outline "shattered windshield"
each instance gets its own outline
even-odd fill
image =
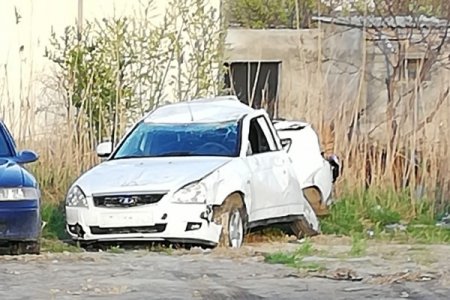
[[[114,159],[142,157],[184,156],[238,156],[240,142],[240,125],[238,121],[226,121],[228,122],[206,123],[167,124],[153,123],[142,123],[131,133],[120,147],[114,157]]]

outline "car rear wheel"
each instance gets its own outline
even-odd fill
[[[242,197],[238,194],[232,194],[226,199],[222,205],[214,209],[213,220],[217,225],[222,225],[222,229],[218,245],[219,247],[236,248],[240,248],[243,244],[246,227],[247,214],[243,202]]]
[[[314,236],[318,234],[318,232],[312,228],[312,227],[303,216],[300,219],[296,220],[291,223],[290,227],[295,236],[299,239],[303,238],[308,237]]]

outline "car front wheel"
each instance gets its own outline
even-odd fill
[[[13,255],[33,254],[38,255],[40,254],[40,241],[36,241],[32,242],[18,242],[11,245],[10,246],[10,254]]]
[[[242,198],[239,194],[232,194],[226,199],[222,205],[214,209],[213,220],[217,225],[222,225],[222,229],[218,245],[219,247],[236,248],[240,248],[243,244],[246,226],[246,212]]]

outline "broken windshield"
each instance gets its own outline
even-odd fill
[[[147,123],[143,122],[137,126],[120,147],[114,157],[114,159],[118,159],[142,157],[197,156],[238,156],[239,152],[240,130],[240,123],[237,121],[229,121],[225,122],[205,123],[166,124],[156,123]]]

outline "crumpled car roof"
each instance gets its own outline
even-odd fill
[[[297,130],[302,129],[306,127],[311,126],[311,124],[306,122],[300,121],[293,121],[279,120],[275,120],[274,119],[273,124],[276,130]]]
[[[223,122],[227,121],[238,120],[245,115],[254,111],[254,109],[239,101],[237,97],[233,96],[220,96],[222,97],[205,98],[171,104],[159,107],[151,112],[144,118],[144,122],[167,123],[187,123],[218,122]]]

